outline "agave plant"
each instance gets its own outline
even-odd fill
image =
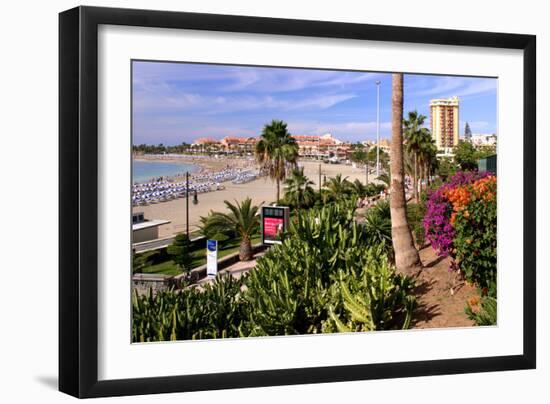
[[[156,341],[180,339],[218,338],[267,335],[284,335],[344,331],[362,331],[408,327],[414,303],[411,292],[412,284],[409,278],[396,274],[390,265],[384,249],[379,245],[374,245],[367,229],[355,222],[355,205],[353,200],[345,199],[318,209],[305,210],[290,227],[281,245],[272,246],[263,257],[259,258],[255,269],[238,279],[227,276],[218,277],[213,283],[200,288],[185,287],[178,291],[169,290],[143,296],[133,295],[133,341]],[[382,217],[386,208],[382,206],[377,210]],[[247,205],[247,201],[237,207]]]
[[[242,298],[241,281],[228,276],[219,276],[210,284],[206,284],[202,290],[188,287],[178,291],[171,289],[153,294],[151,290],[145,296],[139,296],[136,291],[133,296],[132,307],[132,338],[134,342],[145,342],[190,339],[225,338],[240,336],[239,332],[244,316],[246,302]]]
[[[339,279],[333,290],[336,295],[335,304],[329,308],[329,318],[323,323],[323,332],[335,332],[368,331],[400,328],[405,329],[409,328],[412,315],[416,302],[412,292],[415,283],[403,275],[397,273],[390,267],[388,259],[379,248],[373,247],[368,249],[364,269],[361,273],[339,273]]]
[[[404,277],[395,277],[386,257],[384,247],[376,244],[375,249],[364,226],[358,225],[354,219],[355,206],[352,200],[344,200],[338,203],[303,212],[291,226],[282,244],[271,248],[257,263],[256,269],[250,273],[245,282],[247,290],[245,297],[249,309],[246,330],[250,335],[273,335],[330,332],[338,331],[334,323],[330,323],[330,308],[339,315],[343,313],[342,280],[356,279],[349,289],[354,298],[370,289],[373,293],[372,308],[378,310],[373,316],[376,329],[384,329],[383,319],[393,315],[398,316],[404,311],[402,297],[411,295],[408,284],[400,284]],[[394,327],[394,322],[388,322],[387,327]],[[379,313],[381,304],[384,308],[383,313]],[[386,304],[378,298],[388,299]],[[389,289],[395,286],[394,293]],[[369,270],[369,276],[363,273]],[[391,287],[386,284],[393,282]],[[355,285],[361,283],[361,288]]]

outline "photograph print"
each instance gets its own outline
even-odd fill
[[[132,343],[167,341],[484,326],[497,326],[497,78],[302,68],[213,64],[172,61],[135,60],[131,62],[132,148],[132,273]]]

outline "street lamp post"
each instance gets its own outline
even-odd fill
[[[380,81],[376,81],[377,91],[377,124],[376,128],[377,134],[377,150],[376,171],[376,176],[379,177],[380,175],[380,86],[381,82]]]
[[[321,192],[321,185],[322,187],[321,178],[321,163],[319,163],[319,174],[318,172],[319,178],[319,192]]]
[[[188,239],[189,237],[189,172],[186,172],[186,232]]]

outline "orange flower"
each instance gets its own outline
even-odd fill
[[[493,199],[495,195],[496,189],[496,176],[489,176],[475,181],[472,185],[474,192],[477,197],[482,197],[484,200],[489,201]]]
[[[476,313],[480,310],[479,303],[480,301],[478,297],[476,295],[468,300],[468,304],[472,312]]]
[[[467,187],[455,187],[457,188],[447,190],[445,193],[445,197],[447,198],[452,205],[455,212],[461,211],[470,201],[470,193]]]
[[[478,180],[470,185],[457,186],[456,188],[447,189],[443,192],[443,196],[451,203],[453,211],[450,218],[451,225],[454,225],[456,218],[456,214],[462,211],[465,218],[470,218],[470,212],[466,209],[471,201],[480,198],[487,202],[494,200],[496,193],[496,176],[489,176]]]
[[[469,302],[470,306],[474,306],[478,305],[479,301],[479,298],[476,296],[474,296],[470,298],[468,302]]]

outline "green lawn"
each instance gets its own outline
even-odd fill
[[[141,272],[150,274],[177,275],[182,272],[171,259],[163,262],[153,265],[144,268]],[[239,250],[240,242],[239,240],[231,240],[223,248],[218,250],[218,259],[222,258]],[[193,260],[193,268],[206,264],[206,248],[195,251],[191,253]],[[251,240],[253,245],[258,244],[261,240],[261,235],[256,235]]]
[[[169,275],[171,276],[180,274],[182,272],[175,264],[173,260],[169,260],[164,262],[146,267],[140,273],[154,274]]]

